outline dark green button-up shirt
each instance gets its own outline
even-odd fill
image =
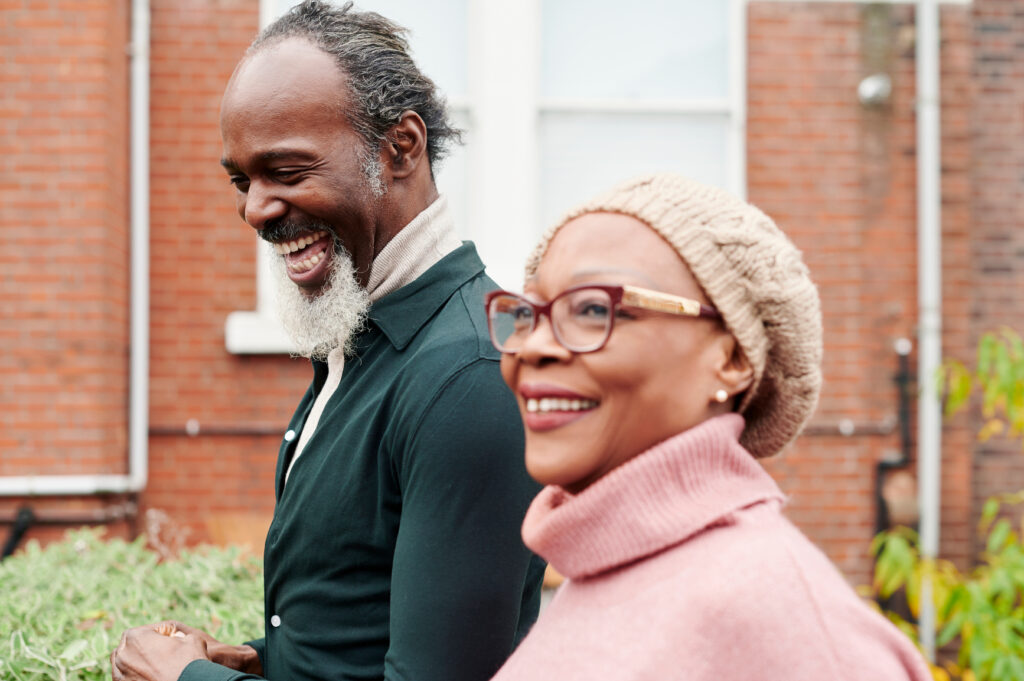
[[[284,476],[298,437],[282,443],[276,474],[277,505],[265,546],[266,637],[254,642],[268,679],[279,681],[323,679],[382,679],[412,681],[485,681],[496,671],[536,618],[543,564],[523,547],[519,530],[525,510],[539,488],[524,472],[522,427],[514,398],[500,378],[497,353],[488,338],[482,297],[497,285],[488,278],[472,244],[466,243],[410,284],[372,304],[367,328],[355,338],[355,355],[347,358],[339,387],[327,403],[317,427],[284,484]],[[203,660],[187,666],[180,681],[206,681],[253,678]],[[314,361],[314,378],[288,428],[298,434],[327,375],[327,365]]]

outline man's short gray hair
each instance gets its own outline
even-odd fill
[[[461,143],[461,131],[450,124],[445,100],[431,80],[420,71],[410,56],[406,30],[377,13],[354,10],[352,1],[339,7],[323,0],[305,0],[263,30],[249,48],[249,54],[288,38],[304,38],[333,57],[347,79],[351,94],[351,104],[347,113],[349,121],[366,142],[368,149],[374,149],[406,111],[413,111],[421,117],[427,127],[427,153],[431,168],[445,156],[451,143]]]

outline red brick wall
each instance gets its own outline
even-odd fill
[[[800,442],[767,466],[791,498],[788,514],[825,550],[853,582],[867,582],[871,568],[868,546],[875,529],[875,466],[881,458],[899,454],[895,341],[902,336],[916,341],[916,206],[914,13],[911,7],[846,3],[751,3],[749,8],[748,77],[748,193],[751,200],[775,218],[803,250],[821,293],[825,326],[825,385],[818,411]],[[964,239],[967,199],[967,126],[965,114],[969,48],[943,51],[943,169],[945,257],[944,317],[957,319],[945,341],[963,344],[967,265]],[[966,529],[970,499],[970,452],[946,447],[944,455],[943,547],[945,554],[964,563],[968,552]],[[872,108],[860,105],[856,89],[862,78],[884,72],[892,79],[893,93],[887,105]],[[951,7],[941,12],[944,35],[965,35],[966,9]],[[854,435],[840,437],[835,426],[844,418],[855,424]],[[916,370],[916,353],[911,356],[911,368]]]
[[[0,76],[4,93],[0,113],[0,266],[3,351],[0,355],[0,444],[3,448],[0,475],[123,471],[126,420],[128,223],[127,218],[127,65],[124,52],[128,16],[117,1],[70,4],[54,2],[4,2],[0,31]]]
[[[974,105],[969,112],[973,140],[971,164],[971,237],[969,244],[973,282],[970,312],[972,338],[1006,325],[1024,334],[1024,153],[1024,5],[986,0],[975,3],[972,9],[973,23],[968,35],[974,46],[975,58],[972,72]],[[976,447],[974,500],[976,513],[985,497],[1024,488],[1024,453],[1019,443],[996,439]]]
[[[0,249],[0,447],[0,475],[122,473],[126,462],[128,345],[128,118],[127,7],[121,0],[70,3],[53,0],[5,0],[0,3]],[[0,500],[0,510],[12,509],[17,500]]]
[[[970,251],[971,233],[971,150],[973,146],[970,118],[974,105],[974,85],[971,79],[974,52],[971,40],[971,10],[967,7],[948,6],[941,11],[941,77],[942,183],[942,352],[945,357],[963,357],[973,353],[973,337],[971,331],[972,296],[975,288]],[[942,434],[941,524],[940,553],[966,569],[973,559],[974,510],[971,492],[974,485],[973,421],[966,417],[945,421]]]

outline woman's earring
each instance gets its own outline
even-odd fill
[[[723,389],[718,389],[714,395],[715,401],[719,403],[724,403],[730,397],[727,391]]]

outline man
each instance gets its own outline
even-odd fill
[[[234,187],[238,212],[275,250],[284,319],[300,351],[313,359],[314,379],[291,421],[280,450],[276,482],[277,505],[265,545],[265,638],[239,646],[221,644],[205,633],[177,623],[129,630],[112,656],[114,681],[139,679],[201,681],[264,677],[284,681],[319,679],[469,680],[490,678],[536,617],[543,565],[520,544],[519,525],[535,489],[522,464],[522,430],[513,397],[503,385],[482,314],[483,293],[494,288],[472,246],[456,239],[444,199],[438,195],[430,168],[456,133],[447,123],[443,101],[411,61],[398,28],[380,16],[309,0],[266,29],[255,41],[229,81],[220,109],[225,168]]]

